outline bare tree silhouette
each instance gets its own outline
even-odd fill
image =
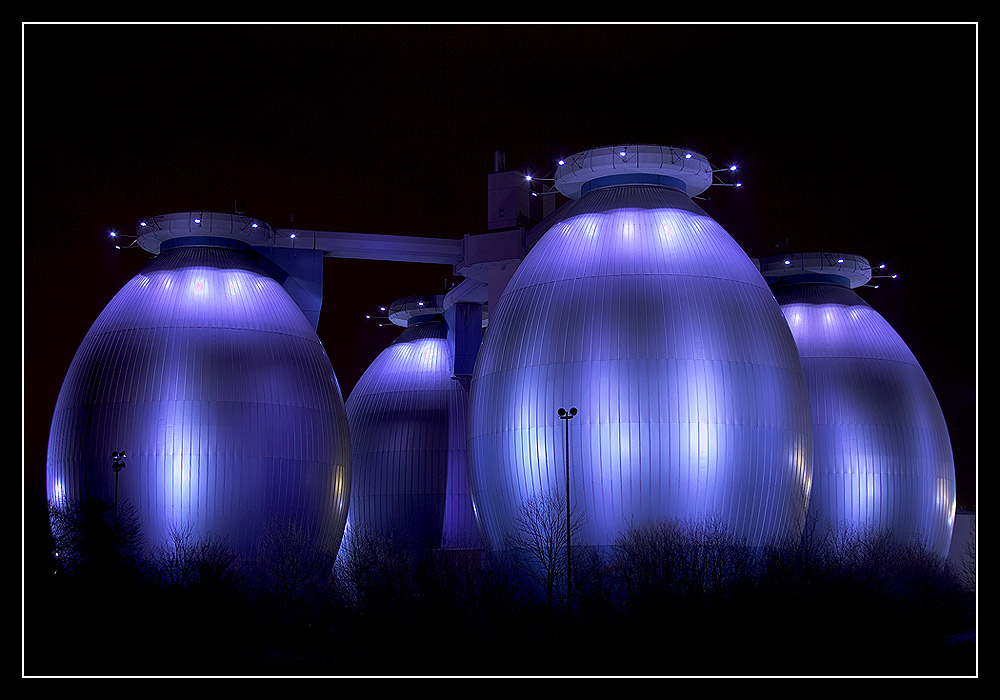
[[[579,534],[582,529],[582,516],[572,508],[567,518],[566,500],[557,493],[535,495],[527,499],[515,519],[515,530],[507,536],[506,547],[520,556],[516,557],[521,565],[520,570],[543,589],[547,607],[553,608],[560,584],[567,583],[567,527],[572,540],[580,540]]]

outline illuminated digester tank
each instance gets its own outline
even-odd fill
[[[949,552],[955,511],[956,487],[953,455],[945,420],[934,391],[913,353],[889,323],[853,290],[872,279],[871,265],[865,258],[855,255],[820,252],[767,257],[759,261],[762,274],[769,280],[798,346],[812,402],[814,449],[813,489],[810,505],[810,523],[819,533],[849,531],[861,533],[871,529],[890,532],[904,541],[917,538],[944,558]]]
[[[690,199],[712,184],[712,169],[703,155],[658,145],[587,150],[556,170],[557,188],[574,199],[559,209],[513,276],[491,315],[470,388],[470,479],[480,525],[491,548],[502,549],[528,499],[565,488],[565,421],[558,417],[558,409],[576,407],[579,413],[568,422],[572,510],[582,512],[582,544],[609,545],[629,526],[671,519],[686,521],[721,520],[733,534],[755,546],[788,535],[796,536],[804,522],[811,477],[811,423],[805,382],[794,341],[767,284],[734,239]]]
[[[137,513],[150,549],[164,545],[174,532],[221,539],[248,563],[253,560],[259,539],[268,528],[294,521],[322,547],[336,554],[346,521],[350,480],[350,445],[344,403],[332,365],[310,322],[281,285],[262,267],[252,245],[266,245],[273,232],[265,223],[225,214],[174,214],[157,217],[140,230],[140,245],[158,255],[113,298],[88,331],[71,364],[59,394],[50,433],[47,462],[47,495],[55,503],[73,503],[90,496],[112,502],[116,487],[111,455],[117,450],[127,453],[126,467],[117,475],[117,496]]]
[[[358,532],[391,538],[405,545],[417,557],[428,550],[452,548],[475,549],[481,545],[468,485],[466,455],[467,389],[453,377],[453,353],[439,296],[420,296],[397,300],[388,309],[390,320],[406,328],[369,366],[347,399],[346,406],[352,439],[352,483],[348,538]]]

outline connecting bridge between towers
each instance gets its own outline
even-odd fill
[[[493,308],[514,270],[527,252],[526,237],[523,228],[466,236],[461,239],[443,239],[394,235],[292,230],[275,231],[274,257],[288,257],[287,251],[320,251],[324,257],[450,265],[454,274],[466,278],[446,293],[436,306],[443,311],[454,356],[454,375],[464,381],[471,377],[481,338],[484,316],[483,307]]]

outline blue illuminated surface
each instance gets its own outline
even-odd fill
[[[350,484],[350,449],[344,403],[328,356],[308,321],[288,294],[245,253],[218,247],[175,247],[160,254],[113,298],[89,330],[70,367],[59,395],[50,434],[47,468],[47,497],[66,504],[88,496],[113,501],[115,484],[109,455],[116,449],[128,452],[128,466],[118,476],[118,500],[129,502],[139,514],[149,548],[163,545],[174,530],[221,538],[245,559],[252,560],[258,537],[274,523],[291,518],[311,532],[318,544],[336,553],[345,526]]]
[[[955,468],[945,419],[929,381],[910,349],[884,318],[851,289],[838,284],[776,284],[775,293],[797,342],[810,391],[814,428],[814,477],[810,516],[819,532],[880,530],[890,532],[904,541],[917,539],[942,556],[949,554],[956,504]]]
[[[349,531],[381,535],[408,543],[418,555],[426,548],[479,547],[480,541],[468,486],[466,456],[467,393],[459,382],[452,379],[452,355],[441,318],[408,326],[371,364],[352,391],[346,405],[352,440],[352,485]]]
[[[518,269],[493,312],[476,367],[470,393],[470,480],[480,524],[490,547],[501,550],[526,500],[565,485],[564,423],[557,416],[558,407],[578,406],[579,414],[570,422],[571,502],[584,512],[584,543],[610,545],[628,525],[671,519],[721,518],[735,534],[755,545],[801,531],[812,477],[811,421],[804,377],[793,339],[766,282],[732,238],[684,194],[668,187],[634,185],[591,190],[564,207]]]

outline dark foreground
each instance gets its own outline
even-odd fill
[[[173,556],[150,561],[114,553],[76,558],[73,568],[54,561],[48,548],[25,546],[22,674],[28,677],[107,676],[976,676],[975,601],[967,578],[918,550],[860,538],[833,550],[800,544],[753,556],[705,532],[693,537],[666,525],[630,534],[614,552],[574,556],[573,611],[567,614],[562,574],[550,576],[551,587],[529,576],[524,566],[463,554],[414,557],[389,544],[360,551],[331,577],[329,565],[313,570],[285,552],[281,566],[251,578],[217,550],[176,548]]]

